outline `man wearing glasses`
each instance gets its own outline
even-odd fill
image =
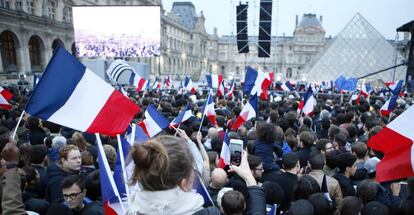
[[[72,210],[73,214],[86,215],[93,215],[104,214],[103,205],[99,202],[94,202],[90,200],[90,199],[86,197],[86,186],[84,180],[78,175],[70,175],[63,180],[61,186],[64,199],[64,204]]]

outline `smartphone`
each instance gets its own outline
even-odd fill
[[[230,161],[231,165],[235,165],[239,166],[241,162],[241,158],[243,150],[243,141],[241,140],[235,139],[231,139],[230,142]]]

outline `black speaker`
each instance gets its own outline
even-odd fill
[[[272,0],[261,0],[260,3],[260,18],[259,22],[258,53],[258,57],[270,57],[271,37],[272,12]]]
[[[237,23],[237,42],[238,52],[241,53],[248,53],[249,51],[248,39],[247,20],[247,14],[248,4],[241,4],[241,3],[236,7]]]

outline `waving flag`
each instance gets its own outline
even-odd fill
[[[236,120],[232,128],[232,130],[236,131],[239,127],[249,120],[256,117],[257,111],[257,95],[255,95],[251,97],[249,101],[243,108]]]
[[[216,89],[219,88],[219,87],[223,80],[222,74],[217,74],[219,75],[215,74],[208,74],[207,73],[206,78],[208,85],[211,89],[216,88]]]
[[[7,109],[5,110],[10,110],[12,106],[10,105],[8,101],[13,97],[13,94],[12,94],[7,90],[2,87],[0,87],[0,108]]]
[[[294,89],[290,82],[289,81],[285,81],[287,82],[282,83],[281,87],[283,91],[288,92],[294,91]]]
[[[38,75],[34,74],[33,77],[33,89],[35,89],[41,77],[41,75]]]
[[[121,176],[112,175],[102,144],[99,139],[98,144],[98,161],[100,172],[100,180],[102,196],[102,200],[104,204],[104,210],[106,215],[121,215],[125,214],[125,210],[123,201],[118,189],[118,186],[123,187],[123,190],[125,190],[125,186],[123,183],[117,184],[114,179],[115,178],[123,177]]]
[[[153,85],[152,84],[152,89],[160,89],[161,87],[161,85],[157,79],[156,79]]]
[[[227,88],[226,89],[224,81],[222,81],[218,89],[218,96],[224,96],[222,97],[226,96]]]
[[[245,76],[243,92],[252,95],[256,94],[260,96],[260,98],[267,100],[268,98],[268,94],[267,92],[269,87],[272,82],[272,77],[271,79],[272,74],[263,72],[264,71],[257,71],[254,69],[248,66],[247,71]]]
[[[49,121],[77,130],[92,133],[99,133],[113,136],[117,134],[123,133],[134,116],[140,109],[136,104],[131,101],[120,92],[111,86],[82,64],[74,57],[63,48],[59,48],[50,61],[41,79],[28,102],[26,108],[26,112],[41,119]]]
[[[369,97],[371,92],[373,89],[370,84],[371,83],[366,83],[362,86],[361,91],[361,95],[365,97],[366,98],[368,98]]]
[[[234,91],[235,87],[235,83],[233,79],[226,94],[226,97],[231,99],[233,96]]]
[[[214,206],[214,204],[206,188],[199,175],[197,174],[193,182],[192,188],[193,192],[200,194],[203,197],[204,201],[204,207],[210,206]]]
[[[183,84],[184,88],[188,91],[186,92],[190,92],[194,94],[196,93],[196,90],[190,77],[186,76],[188,77],[185,77],[184,82],[184,86]]]
[[[274,204],[268,212],[267,215],[277,215],[277,211],[278,205],[276,204]]]
[[[150,84],[150,81],[145,79],[139,75],[137,73],[134,77],[132,85],[135,86],[137,92],[140,92],[145,90],[149,88]]]
[[[210,93],[207,98],[206,101],[205,105],[203,106],[202,111],[203,117],[206,115],[211,123],[211,124],[215,125],[217,124],[216,119],[216,114],[214,106],[214,102],[213,98]]]
[[[151,138],[158,134],[159,133],[164,129],[168,127],[169,123],[167,119],[160,113],[157,110],[153,105],[149,105],[146,110],[144,116],[145,114],[145,120],[144,120],[136,125],[141,127],[147,135]]]
[[[392,95],[388,101],[381,107],[380,112],[382,116],[387,116],[397,107],[397,103],[398,95]]]
[[[122,74],[123,75],[125,73],[129,73],[130,81],[131,83],[133,80],[135,79],[133,79],[136,73],[135,69],[131,66],[125,61],[120,59],[118,59],[111,63],[111,64],[106,71],[106,74],[111,82],[118,84],[119,83],[118,81]]]
[[[341,75],[338,79],[335,80],[335,86],[338,91],[342,91],[344,90],[348,91],[352,91],[356,90],[357,86],[357,82],[359,81],[355,78],[351,78],[347,79]]]
[[[313,91],[311,86],[309,86],[307,91],[300,103],[298,108],[300,111],[306,115],[310,115],[313,113],[314,107],[317,103],[316,100],[313,95]]]
[[[176,127],[180,125],[182,123],[188,120],[195,115],[192,114],[191,107],[188,103],[186,106],[178,115],[170,124],[170,126]]]
[[[377,164],[376,171],[376,180],[379,182],[391,181],[393,180],[406,178],[414,175],[414,143],[413,145],[414,137],[414,128],[412,122],[414,118],[414,106],[411,106],[404,112],[385,127],[380,132],[369,139],[368,146],[373,149],[384,153],[383,159]]]
[[[171,84],[170,76],[167,76],[164,80],[164,88],[170,88]]]
[[[224,140],[223,142],[218,165],[219,168],[224,168],[225,166],[230,164],[230,147],[229,149],[230,140],[226,131],[224,138]]]
[[[386,86],[391,90],[391,91],[393,95],[398,95],[402,96],[403,94],[402,90],[403,84],[403,80],[400,80],[395,83],[393,83]]]

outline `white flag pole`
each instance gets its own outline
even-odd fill
[[[124,181],[127,197],[128,202],[130,202],[130,196],[129,187],[127,181],[128,180],[125,166],[125,162],[123,150],[122,145],[121,139],[119,134],[117,134],[118,149],[119,151],[120,159],[123,175]]]

